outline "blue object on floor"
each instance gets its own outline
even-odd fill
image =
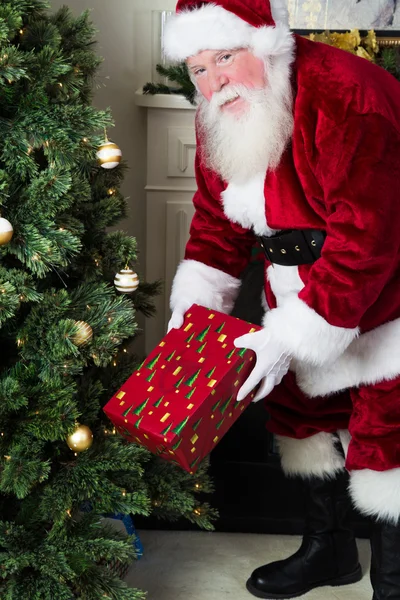
[[[143,555],[144,551],[142,543],[140,539],[134,526],[133,520],[130,515],[125,515],[121,513],[116,514],[109,514],[105,515],[106,517],[122,521],[124,525],[128,535],[134,536],[134,546],[137,553],[137,559],[139,560]]]
[[[125,527],[127,534],[134,536],[134,540],[133,544],[136,551],[138,561],[143,555],[144,551],[142,543],[138,534],[135,528],[132,517],[129,515],[125,515],[121,513],[115,513],[110,514],[105,514],[104,517],[106,518],[110,518],[122,521]],[[81,512],[91,512],[93,508],[90,502],[86,501],[81,506]]]

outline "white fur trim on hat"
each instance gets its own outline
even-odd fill
[[[195,260],[189,260],[187,259],[182,261],[178,268],[173,281],[170,305],[172,311],[178,306],[184,305],[187,309],[193,304],[198,304],[214,310],[228,314],[232,310],[240,289],[241,281],[215,268]]]
[[[281,465],[286,475],[297,476],[308,478],[314,476],[324,478],[332,477],[339,471],[343,470],[345,462],[343,456],[338,448],[338,440],[332,433],[321,432],[304,439],[296,439],[277,435],[276,438],[281,458]]]
[[[399,523],[400,513],[400,468],[397,468],[380,472],[367,469],[352,471],[350,479],[350,494],[355,505],[362,514],[374,517],[378,520],[395,524]]]
[[[205,50],[220,50],[240,48],[251,48],[257,56],[277,55],[292,51],[294,40],[286,22],[282,23],[277,18],[276,27],[270,26],[254,27],[233,13],[215,4],[206,4],[194,10],[188,10],[177,13],[170,18],[166,25],[163,43],[166,56],[173,61],[182,61]],[[280,19],[285,17],[282,2],[276,2],[272,9]]]

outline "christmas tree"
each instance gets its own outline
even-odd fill
[[[0,598],[5,600],[142,599],[143,592],[128,588],[109,568],[110,559],[128,563],[135,555],[133,540],[101,526],[102,514],[151,515],[174,519],[183,516],[208,529],[214,512],[196,494],[211,491],[204,465],[194,479],[178,467],[159,460],[138,445],[124,441],[106,419],[102,407],[139,363],[130,350],[130,342],[138,332],[136,312],[141,311],[147,318],[153,314],[152,296],[158,292],[158,283],[140,283],[134,270],[137,258],[136,240],[121,231],[107,232],[126,215],[127,205],[120,188],[126,166],[117,145],[106,137],[113,124],[111,113],[91,107],[93,83],[100,61],[94,50],[94,30],[86,13],[75,19],[66,7],[51,16],[46,0],[1,0],[0,5],[0,261],[0,334],[2,351],[0,361]]]

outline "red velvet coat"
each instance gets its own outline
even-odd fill
[[[385,344],[399,334],[400,316],[400,83],[381,68],[343,51],[296,36],[296,60],[293,66],[294,102],[294,131],[291,144],[285,153],[277,170],[266,174],[263,199],[266,221],[271,230],[314,228],[326,229],[327,235],[321,258],[312,265],[299,267],[300,285],[296,296],[332,327],[354,331],[353,354],[363,352],[362,348],[374,346],[381,326],[390,322],[394,327],[385,327]],[[238,278],[248,263],[255,236],[238,212],[236,218],[234,204],[228,211],[221,197],[229,185],[201,164],[198,155],[196,161],[198,191],[194,198],[195,212],[185,256]],[[269,307],[276,306],[277,293],[270,289],[273,276],[266,279],[266,291]],[[384,364],[373,367],[378,371],[375,381],[387,375]],[[400,357],[389,367],[400,374]],[[289,267],[281,267],[280,272],[289,279]],[[352,383],[366,381],[365,374]],[[356,339],[358,330],[362,335]]]

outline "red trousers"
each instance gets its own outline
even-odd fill
[[[383,471],[400,467],[400,377],[393,380],[347,390],[330,396],[310,399],[297,386],[294,373],[289,372],[280,385],[276,387],[264,401],[270,417],[266,427],[272,433],[296,439],[304,439],[320,432],[334,433],[339,430],[348,429],[352,437],[348,451],[345,467],[350,471],[364,469]]]

